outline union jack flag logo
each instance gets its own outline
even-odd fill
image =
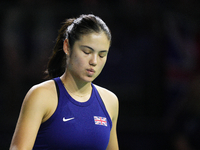
[[[96,125],[100,125],[107,126],[107,119],[104,117],[94,116],[94,120]]]

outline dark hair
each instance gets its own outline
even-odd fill
[[[103,20],[98,17],[91,14],[87,15],[81,15],[81,16],[77,18],[67,19],[59,30],[58,35],[55,46],[54,45],[53,53],[48,63],[47,70],[45,71],[47,74],[47,78],[50,79],[60,76],[65,72],[66,66],[66,55],[63,50],[63,43],[65,39],[68,39],[70,48],[72,49],[73,45],[74,45],[75,41],[79,40],[81,35],[86,34],[92,33],[94,32],[99,33],[103,31],[106,35],[109,41],[111,42],[111,33],[109,29]]]

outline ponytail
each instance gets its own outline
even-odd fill
[[[66,31],[68,27],[69,26],[73,23],[74,19],[67,19],[64,23],[60,29],[58,33],[58,35],[55,46],[54,47],[52,56],[51,56],[47,66],[47,70],[45,71],[47,74],[47,79],[50,79],[61,76],[65,71],[66,67],[66,55],[63,50],[63,43],[66,38]]]

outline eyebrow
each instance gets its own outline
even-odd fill
[[[81,45],[81,47],[84,47],[89,49],[93,51],[95,51],[93,48],[85,45]],[[100,50],[100,52],[108,52],[108,50]]]

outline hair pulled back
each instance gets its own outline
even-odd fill
[[[67,19],[63,24],[58,32],[58,37],[57,37],[55,46],[54,46],[52,55],[48,63],[46,72],[47,74],[47,78],[50,79],[61,76],[65,71],[66,67],[66,59],[67,59],[66,55],[63,50],[63,43],[65,39],[68,39],[70,48],[72,49],[75,42],[75,41],[79,40],[81,35],[89,34],[94,32],[99,33],[103,31],[106,35],[109,41],[111,42],[111,33],[109,29],[103,20],[98,17],[91,14],[87,14],[89,15],[82,15],[79,17],[75,19],[76,18]]]

